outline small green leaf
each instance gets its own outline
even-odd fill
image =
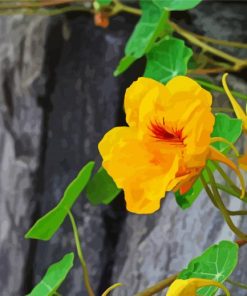
[[[240,136],[242,132],[242,121],[234,118],[232,118],[227,115],[222,113],[215,114],[215,122],[213,131],[210,137],[222,137],[226,139],[232,143],[236,142]],[[202,182],[198,179],[191,188],[186,194],[182,195],[178,191],[175,193],[176,201],[181,208],[184,209],[188,208],[192,205],[199,195],[203,188]],[[226,143],[218,142],[212,145],[221,152],[224,153],[228,152],[229,147]],[[215,171],[215,167],[210,164],[209,161],[209,166],[211,171]],[[209,180],[207,174],[204,174],[204,177],[208,183]]]
[[[29,296],[52,296],[57,290],[65,279],[67,275],[73,266],[74,257],[74,253],[68,253],[59,261],[51,265],[42,279],[33,289],[30,294],[26,295]]]
[[[190,261],[189,265],[184,269],[181,272],[178,276],[179,279],[199,278],[215,280],[216,281],[222,283],[229,277],[234,270],[237,264],[238,260],[238,250],[239,248],[237,244],[230,241],[222,241],[218,244],[210,247],[199,256]],[[213,296],[218,288],[216,287],[206,287],[198,290],[198,295],[205,296]]]
[[[114,72],[114,76],[117,76],[126,71],[130,66],[132,64],[136,61],[136,58],[132,56],[126,56],[121,59],[117,68]]]
[[[86,190],[87,196],[90,202],[94,205],[104,204],[108,204],[118,195],[121,190],[122,189],[117,188],[117,187],[112,178],[111,178],[103,167],[102,166],[89,182],[86,187]]]
[[[242,121],[238,119],[229,117],[228,115],[221,113],[219,113],[215,115],[215,122],[214,129],[211,135],[211,137],[221,137],[226,139],[232,143],[236,142],[237,140],[240,136],[242,132]],[[230,146],[225,143],[219,142],[213,143],[214,147],[222,152],[223,152]]]
[[[203,0],[152,0],[154,4],[163,9],[170,11],[175,11],[188,10],[193,8],[197,6]]]
[[[175,76],[180,75],[185,75],[187,72],[187,68],[188,62],[192,55],[192,50],[186,46],[182,40],[174,38],[167,38],[162,40],[153,47],[147,55],[147,63],[144,75],[145,77],[152,78],[163,83],[165,83]]]
[[[125,49],[125,57],[121,61],[114,73],[114,75],[118,75],[122,73],[137,59],[141,58],[146,53],[150,50],[153,44],[159,35],[165,28],[169,24],[165,23],[168,18],[168,12],[157,7],[152,1],[148,0],[140,0],[140,4],[142,11],[142,15],[134,30],[127,43]]]
[[[188,192],[182,195],[180,194],[179,189],[176,193],[175,191],[175,196],[177,204],[183,209],[186,209],[192,206],[192,205],[199,195],[203,188],[203,186],[200,180],[198,178]]]
[[[49,240],[55,233],[59,228],[63,222],[67,215],[69,211],[87,184],[91,176],[92,171],[94,166],[94,162],[90,161],[87,165],[85,165],[82,169],[77,176],[70,184],[66,189],[64,193],[63,197],[56,207],[49,212],[37,221],[27,233],[26,232],[25,238],[29,238],[43,240]]]

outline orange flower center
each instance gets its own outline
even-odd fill
[[[158,121],[152,122],[151,121],[150,126],[149,128],[152,134],[152,138],[153,137],[159,140],[169,142],[173,144],[183,144],[184,139],[182,134],[182,130],[183,129],[179,130],[172,128],[167,127],[163,118],[163,123],[159,123]]]

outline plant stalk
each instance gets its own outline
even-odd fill
[[[161,291],[171,285],[176,279],[178,275],[179,274],[174,274],[167,278],[146,289],[145,290],[134,295],[135,296],[150,296],[155,294]]]
[[[95,295],[92,288],[90,283],[88,271],[85,260],[83,254],[80,241],[78,229],[74,218],[71,211],[68,211],[69,217],[72,225],[75,241],[77,252],[82,268],[83,272],[83,276],[86,289],[89,296],[95,296]]]

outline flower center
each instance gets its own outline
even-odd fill
[[[173,128],[170,128],[165,125],[164,119],[163,118],[163,123],[159,123],[158,121],[152,122],[151,121],[150,126],[149,128],[152,134],[152,138],[153,137],[159,140],[168,142],[173,143],[179,144],[179,143],[183,144],[183,141],[184,139],[182,135],[182,130],[178,130]]]

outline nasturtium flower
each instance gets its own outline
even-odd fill
[[[222,284],[216,281],[208,279],[195,278],[191,278],[191,279],[184,280],[180,279],[175,280],[171,286],[170,287],[166,295],[167,296],[195,296],[197,295],[196,291],[200,288],[208,286],[215,286],[223,290],[227,296],[231,296],[227,288]]]
[[[210,93],[193,80],[184,76],[177,76],[164,85],[152,79],[142,77],[133,83],[127,90],[125,95],[124,106],[126,114],[126,119],[128,126],[116,127],[107,132],[99,144],[99,150],[103,159],[102,165],[113,179],[118,187],[124,189],[127,209],[135,213],[152,213],[160,208],[160,201],[167,191],[175,191],[179,190],[182,194],[189,190],[205,165],[210,153],[214,157],[215,149],[210,148],[210,135],[213,129],[214,117],[211,111],[212,98]]]

